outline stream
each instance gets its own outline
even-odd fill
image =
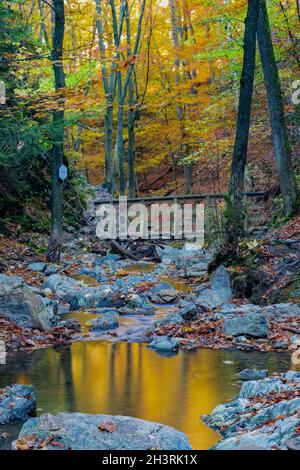
[[[201,349],[193,351],[182,351],[172,357],[163,357],[142,344],[132,343],[110,343],[102,341],[81,341],[59,351],[49,349],[27,353],[21,352],[9,357],[6,365],[0,365],[0,387],[11,383],[34,384],[37,394],[37,414],[48,412],[55,413],[60,411],[75,412],[118,414],[131,416],[170,425],[186,433],[194,449],[207,449],[220,439],[218,434],[202,423],[200,416],[209,412],[218,404],[231,400],[238,391],[236,373],[247,367],[268,368],[269,372],[293,369],[289,353],[275,353],[244,352],[235,350]],[[17,436],[21,425],[15,424],[0,427],[0,432],[7,432],[11,435],[2,445],[2,449],[8,449],[12,440]]]
[[[65,313],[62,318],[78,318],[83,331],[71,345],[60,349],[41,349],[30,353],[20,352],[7,357],[7,363],[0,366],[0,388],[14,383],[31,384],[35,387],[37,398],[37,413],[77,412],[125,415],[169,425],[186,433],[194,449],[208,449],[219,440],[220,436],[201,421],[201,415],[209,413],[219,404],[229,401],[237,394],[239,388],[236,373],[245,368],[268,369],[269,373],[286,371],[298,367],[292,364],[290,353],[246,351],[225,349],[199,349],[164,355],[157,353],[139,341],[140,334],[147,330],[154,320],[175,308],[171,304],[157,307],[155,316],[120,316],[120,323],[114,334],[89,331],[89,321],[97,315],[86,312]],[[11,449],[11,442],[17,437],[22,423],[0,426],[0,433],[9,433],[8,439],[0,441],[0,449]],[[164,278],[181,290],[189,290],[189,286],[175,279]],[[117,273],[121,276],[143,271],[140,265],[128,268],[123,272]],[[88,278],[84,281],[92,284],[95,280]],[[143,268],[150,271],[153,267]]]

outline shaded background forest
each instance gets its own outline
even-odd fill
[[[125,191],[128,191],[130,135],[129,122],[134,117],[134,184],[131,194],[171,194],[220,192],[226,190],[234,142],[240,77],[243,57],[243,35],[247,1],[215,0],[151,0],[144,2],[136,0],[129,1],[120,42],[117,46],[110,3],[91,0],[65,1],[65,28],[63,48],[63,65],[65,76],[65,88],[55,93],[53,67],[51,56],[54,21],[53,5],[43,0],[0,2],[0,75],[6,86],[6,104],[0,105],[0,217],[4,226],[16,220],[22,227],[48,231],[50,215],[51,148],[54,140],[53,112],[61,107],[62,93],[64,102],[64,158],[69,167],[70,177],[64,187],[65,222],[76,226],[90,190],[86,182],[97,185],[105,180],[105,119],[108,95],[103,78],[103,68],[110,74],[113,65],[116,78],[126,84],[128,70],[132,71],[124,101],[120,104],[116,87],[112,110],[112,137],[113,159],[116,161],[118,133],[121,125],[123,135],[122,152]],[[292,83],[299,78],[300,60],[300,17],[298,1],[268,0],[268,7],[276,57],[280,75],[295,170],[300,173],[299,150],[299,107],[292,104]],[[275,169],[267,102],[261,67],[257,56],[257,61],[247,171],[247,185],[250,190],[269,191],[272,201],[280,193]],[[117,163],[113,169],[116,183],[114,189],[116,195],[120,188],[120,167]],[[128,54],[128,20],[130,24],[132,50]],[[188,188],[184,176],[185,167],[191,172]],[[103,41],[99,40],[99,16],[103,32]],[[140,26],[140,35],[136,52],[134,48]],[[119,1],[115,5],[119,20]]]

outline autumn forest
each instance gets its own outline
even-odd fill
[[[299,394],[300,385],[300,0],[0,0],[0,450],[144,450],[154,452],[161,450],[300,450]],[[119,461],[116,453],[116,464],[136,465],[129,460]]]

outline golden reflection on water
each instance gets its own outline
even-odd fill
[[[114,344],[91,341],[74,343],[68,349],[58,352],[52,350],[38,351],[39,355],[26,371],[20,369],[14,377],[18,383],[33,383],[37,388],[38,406],[43,412],[74,411],[92,413],[119,414],[132,416],[169,425],[186,433],[194,449],[208,449],[220,438],[216,433],[201,422],[200,415],[208,413],[217,405],[232,398],[237,392],[235,373],[243,368],[258,365],[259,368],[266,367],[271,371],[279,368],[280,355],[262,355],[254,356],[249,353],[234,353],[229,351],[204,349],[193,352],[180,353],[172,357],[163,357],[142,345],[125,343]],[[285,364],[285,369],[289,368],[289,364]]]

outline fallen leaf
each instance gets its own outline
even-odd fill
[[[29,447],[25,439],[19,438],[16,442],[16,446],[17,450],[23,451],[28,450],[29,450]]]
[[[116,431],[116,427],[115,423],[107,421],[104,421],[98,426],[99,430],[104,431],[110,432],[111,433]]]

